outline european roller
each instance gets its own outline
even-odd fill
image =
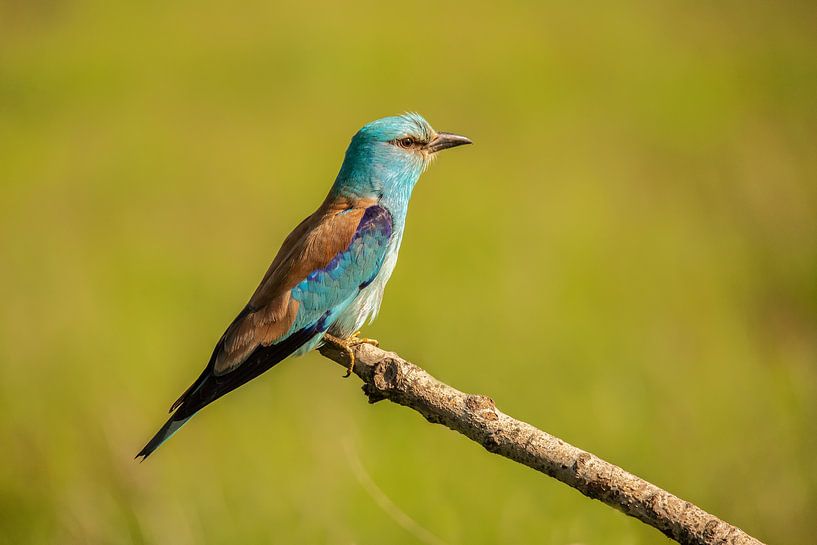
[[[301,222],[285,240],[253,295],[219,340],[203,372],[172,406],[169,420],[136,456],[145,459],[205,406],[260,375],[288,357],[301,355],[327,342],[346,350],[350,357],[349,375],[354,365],[353,346],[370,340],[359,337],[359,329],[378,312],[387,282],[396,264],[413,187],[439,151],[471,143],[466,137],[434,130],[424,118],[414,113],[372,121],[359,130],[352,139],[339,172],[327,196],[317,210]]]

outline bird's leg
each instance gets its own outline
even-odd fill
[[[348,378],[351,374],[354,367],[355,357],[352,347],[355,344],[349,340],[351,339],[342,339],[334,336],[328,333],[324,333],[323,340],[333,345],[337,348],[346,352],[349,359],[346,375],[343,378]]]
[[[349,364],[347,368],[347,372],[344,378],[348,378],[351,374],[354,368],[355,358],[353,347],[362,344],[371,344],[375,346],[380,345],[377,340],[366,338],[361,338],[359,330],[347,339],[342,339],[334,336],[328,333],[324,333],[323,340],[333,345],[337,348],[346,352],[349,359]]]

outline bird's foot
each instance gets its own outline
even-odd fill
[[[378,347],[379,343],[377,340],[366,338],[361,338],[359,330],[345,340],[334,336],[328,333],[325,333],[323,339],[330,344],[343,351],[347,354],[349,361],[346,374],[343,378],[347,378],[351,375],[354,368],[355,358],[353,347],[363,344],[371,344]]]
[[[354,346],[361,344],[369,344],[379,348],[379,341],[370,338],[360,337],[360,331],[357,331],[348,339],[352,344]]]
[[[355,359],[354,352],[352,349],[352,343],[350,343],[348,339],[343,339],[334,336],[328,333],[324,333],[323,340],[326,342],[345,352],[349,359],[349,364],[347,368],[347,373],[343,378],[349,377],[354,367]]]

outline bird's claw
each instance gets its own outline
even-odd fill
[[[379,348],[379,341],[370,338],[360,337],[360,331],[356,331],[348,340],[352,346],[356,346],[360,344],[369,344]]]
[[[354,369],[354,365],[356,360],[354,353],[353,347],[363,344],[370,344],[374,346],[379,346],[379,342],[375,339],[361,338],[359,330],[346,339],[342,339],[327,333],[323,335],[324,340],[346,353],[349,359],[349,363],[344,378],[350,377]]]

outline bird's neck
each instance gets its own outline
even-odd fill
[[[421,172],[404,171],[356,172],[346,172],[342,169],[327,198],[328,202],[348,201],[352,202],[369,201],[374,201],[388,209],[396,226],[401,229],[405,221],[408,205],[412,192]]]
[[[387,209],[391,214],[394,227],[401,232],[405,224],[410,197],[413,190],[414,184],[402,186],[398,189],[387,193],[380,197],[379,204]]]

